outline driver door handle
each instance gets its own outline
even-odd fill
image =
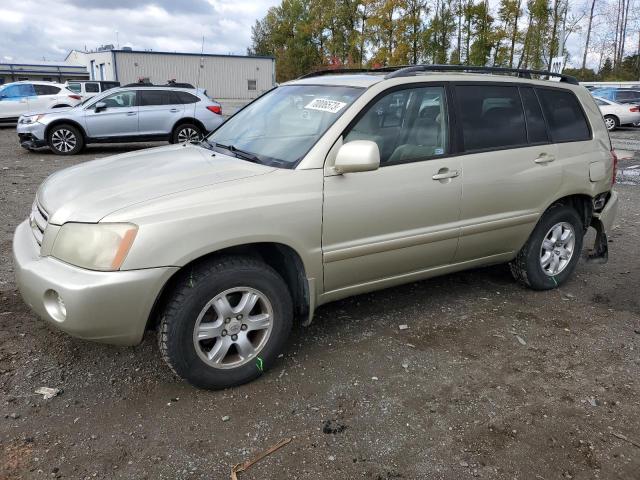
[[[544,164],[552,162],[555,160],[555,156],[544,153],[541,153],[534,161],[535,163],[540,164]]]
[[[443,168],[438,171],[438,173],[432,176],[433,181],[434,180],[444,180],[453,178],[458,177],[460,173],[459,172],[458,170],[450,170],[447,168]]]
[[[127,111],[127,116],[132,116],[136,115],[136,112],[132,111],[128,112]]]

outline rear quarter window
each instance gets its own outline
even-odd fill
[[[187,92],[179,91],[174,91],[178,98],[178,103],[183,104],[190,104],[199,102],[200,100],[198,97]]]
[[[591,140],[591,133],[583,111],[575,95],[569,91],[539,88],[536,89],[550,132],[552,142],[556,143],[582,141]]]

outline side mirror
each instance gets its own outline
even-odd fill
[[[355,140],[342,145],[339,149],[337,153],[334,167],[336,172],[340,174],[370,171],[377,170],[380,165],[380,155],[378,146],[375,142],[367,140]]]
[[[107,104],[104,102],[97,102],[95,105],[95,112],[97,113],[107,108]]]

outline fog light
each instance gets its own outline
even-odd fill
[[[44,297],[44,305],[47,312],[55,321],[62,322],[66,319],[67,312],[65,303],[58,293],[54,290],[50,289],[45,292]]]

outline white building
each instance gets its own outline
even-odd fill
[[[275,58],[269,57],[166,52],[133,50],[126,48],[120,49],[104,49],[93,52],[71,51],[65,59],[65,63],[85,66],[92,80],[115,80],[124,85],[141,81],[164,85],[168,80],[174,79],[178,82],[187,83],[206,89],[209,96],[219,100],[250,100],[275,86]]]

